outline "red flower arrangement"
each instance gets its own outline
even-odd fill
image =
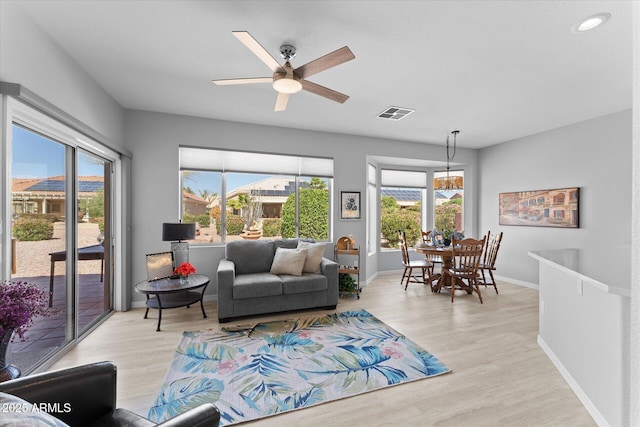
[[[182,276],[187,276],[190,274],[195,274],[196,270],[193,265],[187,262],[185,262],[181,264],[176,268],[175,267],[174,274],[176,274]]]

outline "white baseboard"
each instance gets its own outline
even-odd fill
[[[539,289],[539,285],[537,284],[524,281],[507,277],[496,275],[493,277],[497,280],[505,281],[513,284],[522,286],[538,290]]]
[[[609,427],[610,425],[580,386],[571,375],[562,363],[540,335],[537,335],[537,342],[538,344],[549,358],[578,398],[597,424],[601,427]]]

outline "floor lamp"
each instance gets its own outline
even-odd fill
[[[182,241],[195,239],[195,234],[196,228],[194,223],[189,224],[185,223],[163,223],[162,241],[171,241],[171,249],[174,254],[174,268],[175,268],[185,262],[189,262],[189,243]]]

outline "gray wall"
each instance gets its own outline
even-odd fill
[[[14,3],[0,1],[0,81],[20,84],[106,137],[101,142],[120,144],[123,140],[123,109],[82,69],[26,16]],[[117,146],[111,146],[117,150]]]
[[[132,228],[133,248],[133,283],[145,279],[144,254],[169,249],[169,243],[161,241],[161,223],[175,221],[179,218],[178,146],[182,145],[330,157],[334,157],[334,182],[333,239],[352,233],[362,247],[361,264],[365,277],[370,277],[378,271],[377,259],[373,256],[369,262],[364,245],[366,241],[366,182],[367,155],[372,155],[414,159],[441,159],[445,153],[443,147],[423,144],[265,126],[148,112],[128,110],[125,116],[125,132],[128,148],[133,154],[132,178],[133,220]],[[224,255],[224,246],[191,246],[190,259],[199,270],[213,279],[207,293],[215,293],[215,274],[218,262]],[[339,220],[338,199],[340,190],[361,191],[363,211],[361,220]],[[475,162],[476,150],[459,150],[458,156],[463,161]],[[398,269],[401,261],[399,251],[390,255],[395,258],[394,269]],[[134,300],[142,301],[144,296],[133,294]],[[332,256],[332,247],[327,250],[327,255]]]
[[[489,147],[480,151],[479,160],[479,199],[480,227],[493,233],[503,231],[504,235],[497,262],[497,274],[527,284],[538,285],[538,263],[526,254],[530,250],[584,247],[613,240],[616,244],[629,247],[631,239],[632,110],[621,112]],[[580,229],[562,229],[543,227],[500,226],[498,219],[498,194],[502,192],[524,191],[568,187],[581,187],[580,200]]]

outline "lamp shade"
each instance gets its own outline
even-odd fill
[[[194,223],[189,224],[185,223],[163,223],[163,227],[162,238],[163,241],[170,241],[191,240],[195,238],[196,227]]]

